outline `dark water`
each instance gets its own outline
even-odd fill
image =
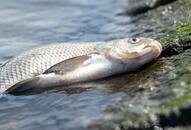
[[[56,0],[52,1],[48,0],[2,0],[0,6],[0,63],[2,63],[14,56],[34,47],[58,42],[77,41],[103,41],[126,37],[145,36],[158,39],[165,31],[169,29],[169,25],[173,24],[173,20],[168,18],[163,12],[158,15],[150,13],[134,17],[123,16],[117,15],[123,11],[125,7],[131,6],[132,5],[125,0],[102,0],[98,1],[94,0]],[[90,86],[84,89],[78,89],[55,92],[47,92],[36,95],[26,96],[20,96],[0,95],[0,130],[30,130],[77,129],[85,128],[94,120],[101,118],[112,118],[108,115],[106,116],[103,114],[105,109],[116,102],[121,98],[128,93],[119,89],[114,90],[107,86],[103,90],[101,85],[97,84],[97,85]]]

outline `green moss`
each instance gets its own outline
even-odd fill
[[[186,23],[176,29],[177,31],[178,36],[190,35],[191,33],[191,21],[190,23]]]
[[[189,0],[179,0],[179,2],[185,4],[185,3],[190,5],[191,3],[191,1]]]
[[[162,44],[164,47],[170,44],[170,45],[174,45],[177,44],[178,41],[186,39],[191,37],[191,22],[187,23],[185,23],[177,27],[173,30],[169,32],[160,40]]]
[[[191,48],[191,22],[187,22],[187,23],[182,24],[177,27],[176,27],[171,31],[167,33],[166,32],[166,36],[165,34],[164,37],[160,39],[160,41],[163,47],[163,55],[169,56],[174,54],[178,54],[182,52],[184,50]]]
[[[189,41],[191,41],[191,9],[190,11],[191,5],[191,0],[178,0],[172,11],[175,11],[176,13],[172,16],[174,20],[174,26],[170,27],[172,28],[171,31],[166,33],[160,40],[160,41],[162,45],[164,50],[167,49],[172,48],[176,48],[178,46],[183,46]],[[179,12],[176,12],[178,8]]]

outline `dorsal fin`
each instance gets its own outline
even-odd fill
[[[82,65],[84,61],[88,60],[88,59],[92,57],[87,55],[81,55],[83,56],[79,56],[68,59],[58,63],[54,65],[45,71],[43,74],[53,73],[62,74],[75,69],[81,65]]]

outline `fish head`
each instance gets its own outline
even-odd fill
[[[138,61],[142,61],[143,64],[159,57],[161,53],[162,49],[162,48],[161,44],[157,41],[153,39],[149,38],[134,38],[128,39],[130,38],[124,38],[126,39],[121,39],[113,45],[113,46],[110,51],[110,55],[116,58],[120,59],[124,61],[128,60]]]

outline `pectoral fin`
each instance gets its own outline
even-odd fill
[[[71,71],[75,69],[81,65],[82,65],[84,61],[89,60],[87,59],[91,58],[91,56],[85,55],[81,56],[79,56],[65,60],[61,62],[54,65],[45,71],[43,74],[54,73],[59,74],[63,74],[67,72]]]
[[[6,93],[13,94],[17,94],[22,93],[26,91],[34,89],[38,87],[37,82],[39,81],[39,77],[33,77],[35,78],[27,79],[17,83],[8,89],[7,88]]]

